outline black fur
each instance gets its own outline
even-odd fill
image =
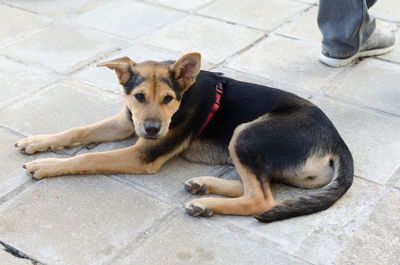
[[[126,112],[128,119],[133,125],[134,127],[134,123],[132,117],[132,112],[128,109],[130,108],[126,108]]]
[[[236,151],[240,161],[256,175],[267,175],[271,177],[280,175],[285,169],[298,167],[302,163],[310,156],[323,152],[320,156],[331,153],[332,147],[338,140],[335,136],[337,132],[328,119],[317,107],[310,103],[306,102],[297,102],[292,99],[292,106],[281,112],[282,106],[271,111],[268,119],[252,124],[241,133],[237,140]],[[260,141],[260,135],[269,136]],[[253,158],[260,157],[261,161]]]
[[[133,72],[132,73],[132,74],[128,81],[123,85],[124,89],[126,95],[129,95],[132,91],[135,88],[145,81],[146,79],[138,74],[139,73]]]
[[[259,221],[266,223],[312,213],[327,209],[337,201],[350,187],[352,185],[354,172],[353,169],[353,160],[350,152],[345,145],[340,145],[336,151],[337,155],[334,162],[334,168],[338,171],[335,179],[326,186],[319,190],[314,191],[309,195],[295,198],[287,200],[282,203],[277,205],[271,209],[259,215],[255,216]]]
[[[164,82],[171,87],[174,91],[176,95],[176,97],[178,101],[182,99],[182,96],[184,91],[182,87],[179,84],[174,77],[174,74],[171,70],[169,73],[169,79],[166,79],[162,78],[161,81]]]
[[[183,139],[192,138],[196,135],[206,120],[210,109],[215,101],[215,88],[217,77],[215,74],[207,72],[201,72],[199,75],[197,80],[183,95],[179,110],[173,115],[170,125],[170,131],[160,142],[156,147],[150,148],[143,153],[143,160],[148,163],[152,162],[159,157],[172,152],[179,144]],[[175,81],[177,86],[180,85]],[[183,94],[183,89],[181,87],[182,92]]]
[[[222,78],[224,82],[224,91],[220,103],[220,108],[198,139],[207,141],[227,151],[235,128],[244,123],[255,121],[244,129],[238,136],[234,147],[237,157],[242,164],[256,175],[261,185],[274,179],[286,169],[295,169],[306,161],[308,157],[315,155],[322,156],[330,154],[335,158],[329,163],[337,173],[331,183],[307,196],[292,199],[275,206],[270,210],[256,217],[259,221],[268,222],[311,213],[327,208],[342,196],[352,184],[353,176],[353,160],[350,152],[332,123],[318,107],[308,101],[290,93],[269,87],[243,82],[220,76],[220,74],[204,71],[200,71],[196,81],[183,95],[179,110],[173,115],[169,133],[155,146],[143,153],[143,161],[152,162],[157,158],[173,151],[177,148],[183,139],[194,139],[209,115],[212,106],[216,98],[216,84],[218,79]],[[181,89],[171,74],[171,82],[167,82],[177,91]]]

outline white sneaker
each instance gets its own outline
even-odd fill
[[[358,52],[352,56],[347,58],[337,58],[331,57],[326,54],[322,52],[319,57],[320,61],[325,64],[332,67],[341,67],[349,64],[353,62],[359,58],[366,57],[376,56],[385,54],[393,50],[395,42],[394,32],[389,31],[384,31],[376,28],[374,32],[371,36],[360,48]]]

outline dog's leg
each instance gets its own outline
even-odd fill
[[[60,149],[60,148],[78,144],[84,144],[94,142],[116,141],[128,138],[134,134],[134,127],[127,114],[126,109],[123,109],[121,112],[114,116],[102,121],[86,126],[76,128],[72,128],[61,133],[48,135],[40,135],[29,137],[18,142],[15,146],[23,153],[28,154],[32,154],[36,152],[40,152]]]
[[[267,181],[262,188],[256,176],[240,165],[240,164],[234,157],[234,163],[243,182],[243,186],[244,192],[242,196],[237,198],[220,198],[210,197],[192,200],[184,205],[188,214],[195,216],[210,216],[215,213],[235,215],[255,215],[264,212],[272,207],[274,203],[269,183]]]
[[[184,183],[184,188],[189,192],[193,194],[203,195],[206,194],[214,194],[231,197],[239,197],[243,195],[243,183],[239,180],[226,180],[211,176],[204,176],[200,177],[192,178]]]
[[[65,159],[52,158],[38,159],[25,165],[26,172],[34,178],[39,179],[61,175],[99,174],[125,173],[128,174],[152,173],[153,169],[149,165],[147,169],[141,161],[138,153],[134,146],[113,151],[94,153],[88,153]]]
[[[182,141],[181,145],[171,152],[159,156],[151,161],[147,161],[146,154],[151,149],[159,148],[160,143],[156,141],[139,138],[137,142],[134,146],[112,151],[93,153],[88,153],[65,159],[49,158],[36,160],[25,165],[24,166],[28,174],[37,179],[62,175],[98,174],[151,174],[156,173],[165,162],[180,152],[186,147],[189,141]]]
[[[241,131],[245,130],[248,124],[244,124],[237,127],[231,140],[229,147],[229,151],[237,171],[240,176],[243,183],[243,196],[236,198],[220,198],[210,197],[193,200],[185,204],[185,207],[188,214],[196,216],[210,216],[215,213],[238,215],[253,215],[261,213],[273,207],[274,203],[270,187],[268,182],[261,183],[255,174],[249,169],[244,166],[240,161],[237,154],[237,148],[240,148],[237,143],[237,139],[240,135]]]

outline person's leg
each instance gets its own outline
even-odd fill
[[[359,57],[379,55],[390,51],[394,44],[394,34],[390,32],[386,33],[376,29],[375,19],[368,14],[368,8],[374,4],[377,0],[320,0],[318,18],[318,24],[323,36],[321,61],[331,66],[342,66],[350,63]]]
[[[322,47],[323,53],[331,57],[340,58],[345,58],[351,56],[357,52],[362,40],[367,40],[375,29],[375,19],[370,16],[367,11],[367,5],[365,0],[320,0],[318,18],[318,24],[323,36]]]

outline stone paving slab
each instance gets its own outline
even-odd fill
[[[5,3],[37,13],[47,14],[46,15],[58,17],[59,16],[64,16],[72,13],[81,12],[95,6],[99,3],[104,2],[104,0],[71,0],[65,1],[43,0],[38,1],[32,0],[4,0]]]
[[[400,65],[392,64],[376,60],[364,60],[357,65],[348,68],[346,72],[343,72],[336,77],[334,83],[331,83],[325,91],[329,95],[342,98],[352,102],[390,113],[400,116],[400,90],[398,84],[400,84]]]
[[[6,197],[23,185],[28,185],[34,182],[31,177],[27,175],[22,167],[25,164],[35,159],[51,157],[65,158],[65,154],[61,153],[43,153],[37,154],[33,156],[29,156],[21,154],[14,146],[15,143],[24,138],[23,136],[4,128],[0,127],[0,159],[2,166],[0,172],[0,203],[7,199]]]
[[[39,88],[43,87],[57,79],[57,77],[41,71],[39,71],[28,66],[23,64],[14,62],[1,57],[0,58],[0,75],[1,85],[3,88],[0,94],[0,108],[4,107],[5,105],[14,103],[24,97],[35,91]]]
[[[318,97],[311,100],[322,109],[332,121],[352,152],[355,165],[355,174],[362,177],[378,183],[385,184],[396,170],[400,162],[400,154],[398,151],[400,147],[400,143],[397,136],[400,135],[400,121],[398,118],[373,112],[359,108],[355,106],[337,102],[331,99]]]
[[[308,3],[315,4],[315,6],[318,2],[318,0],[294,0],[299,2]]]
[[[194,198],[195,197],[184,190],[183,183],[193,177],[216,175],[223,168],[220,166],[208,166],[196,163],[191,163],[182,158],[176,158],[166,163],[157,174],[149,175],[118,175],[122,180],[131,182],[133,184],[140,185],[137,188],[143,187],[144,189],[149,191],[156,196],[164,196],[171,202],[178,206],[183,206],[184,203]],[[182,214],[184,213],[184,209],[182,207]]]
[[[395,47],[393,51],[385,55],[384,55],[380,57],[397,63],[400,63],[400,32],[399,29],[395,35],[396,41]]]
[[[381,201],[368,220],[358,231],[350,242],[344,249],[340,256],[336,260],[337,264],[398,264],[400,257],[400,224],[398,221],[400,218],[400,190],[391,190]]]
[[[13,199],[4,203],[0,207],[0,233],[3,241],[22,251],[50,264],[102,264],[108,261],[122,249],[133,241],[157,219],[162,218],[172,207],[133,189],[108,178],[100,176],[86,177],[61,177],[42,180]]]
[[[74,127],[87,125],[115,115],[123,108],[123,98],[119,95],[112,94],[89,86],[77,83],[67,81],[52,86],[18,102],[11,106],[0,111],[0,125],[5,126],[27,136],[38,134],[45,134],[56,133]],[[86,112],[89,115],[81,115]]]
[[[400,189],[400,179],[399,179],[394,186]]]
[[[315,264],[331,264],[331,262],[339,253],[345,245],[346,241],[350,240],[355,231],[362,225],[384,194],[385,191],[383,187],[361,179],[356,178],[353,185],[343,197],[331,207],[326,210],[319,213],[285,220],[264,225],[261,225],[256,219],[249,217],[232,217],[220,216],[212,217],[221,222],[243,228],[237,233],[243,233],[256,238],[266,238],[274,243],[274,247],[281,249],[288,253],[296,256]],[[274,192],[279,202],[282,198],[292,198],[301,195],[298,189],[291,189],[296,191],[294,194],[288,193],[292,190],[285,187],[282,187]],[[303,194],[310,192],[303,190]]]
[[[147,0],[147,2],[151,2],[152,3],[170,7],[174,9],[178,9],[188,11],[194,11],[209,4],[213,2],[215,0],[193,0],[189,1],[185,0]]]
[[[12,143],[15,143],[22,138],[13,134],[7,130],[0,128],[0,161],[2,161],[2,168],[7,168],[7,171],[3,170],[0,171],[0,198],[4,195],[10,192],[19,186],[27,182],[31,181],[31,178],[22,171],[22,165],[28,162],[29,160],[27,156],[23,156],[15,152],[16,150]]]
[[[304,40],[308,40],[320,43],[322,39],[322,35],[318,28],[317,21],[318,7],[316,6],[311,8],[305,12],[299,17],[290,23],[284,26],[277,31],[277,33],[294,38]]]
[[[382,18],[393,21],[400,22],[400,13],[397,11],[400,10],[400,2],[396,0],[380,0],[382,1],[377,1],[375,5],[370,8],[370,13],[375,16],[381,18]]]
[[[396,188],[400,188],[400,167],[398,167],[396,171],[388,182],[387,185],[388,185],[392,186]]]
[[[285,38],[277,36],[272,36],[259,43],[254,47],[235,58],[234,60],[227,64],[228,67],[274,80],[278,81],[284,84],[301,87],[313,91],[318,91],[326,83],[344,69],[331,68],[319,63],[318,58],[320,51],[320,45],[316,45],[307,42]]]
[[[251,29],[226,23],[211,19],[192,15],[166,26],[155,32],[150,34],[143,39],[143,43],[154,46],[177,52],[191,52],[196,51],[201,53],[206,60],[212,63],[219,63],[228,57],[234,54],[238,51],[244,48],[263,36],[263,32],[258,31]],[[212,27],[212,31],[208,30]]]
[[[186,202],[196,197],[195,196],[185,191],[184,188],[183,183],[190,178],[202,176],[215,176],[227,179],[238,179],[238,176],[235,170],[229,165],[224,165],[210,166],[198,163],[193,163],[188,161],[182,157],[178,156],[164,164],[158,173],[150,175],[128,175],[124,174],[112,176],[113,178],[121,182],[134,187],[150,195],[180,207]],[[94,148],[83,148],[76,153],[77,155],[85,153],[97,152],[101,152],[119,149],[134,145],[137,138],[135,137],[123,141],[97,144]],[[181,210],[181,214],[185,212],[183,208]]]
[[[157,8],[150,5],[129,0],[125,0],[121,1],[110,1],[82,14],[74,20],[75,22],[95,28],[110,33],[118,35],[124,38],[135,39],[161,26],[173,21],[178,20],[182,14],[170,10]],[[132,15],[132,10],[135,10],[135,15]],[[95,19],[99,17],[103,18],[101,20]],[[113,10],[113,12],[109,12],[109,10]]]
[[[33,265],[31,264],[33,263],[26,259],[23,259],[15,257],[8,253],[3,249],[0,246],[0,259],[2,263],[2,264],[23,265]]]
[[[255,240],[247,238],[243,236],[232,233],[224,227],[212,221],[186,216],[182,217],[178,217],[163,225],[159,228],[159,232],[145,241],[139,250],[135,249],[127,250],[131,254],[121,260],[115,260],[111,264],[130,264],[138,262],[144,264],[205,264],[267,264],[310,264],[300,259],[293,257],[282,251],[277,250]]]
[[[50,68],[59,73],[68,73],[80,67],[90,60],[104,53],[112,51],[124,45],[124,41],[109,36],[104,33],[71,25],[54,24],[37,33],[6,47],[0,48],[0,54],[9,56],[13,56],[21,60],[25,60],[31,63]],[[59,40],[58,36],[62,36],[62,41]]]
[[[277,28],[278,26],[292,18],[297,14],[309,7],[310,5],[304,3],[287,0],[271,0],[267,1],[259,0],[249,0],[245,1],[237,0],[219,0],[221,1],[216,1],[200,11],[199,13],[232,22],[249,26],[267,31],[271,31]],[[285,12],[281,12],[279,11],[285,8]],[[248,10],[248,12],[243,12],[243,10]]]
[[[4,42],[12,40],[26,35],[41,29],[48,25],[48,21],[45,19],[30,13],[14,8],[2,5],[0,7],[0,14],[2,14],[0,17],[0,25],[8,25],[0,27],[0,46],[4,45]]]

